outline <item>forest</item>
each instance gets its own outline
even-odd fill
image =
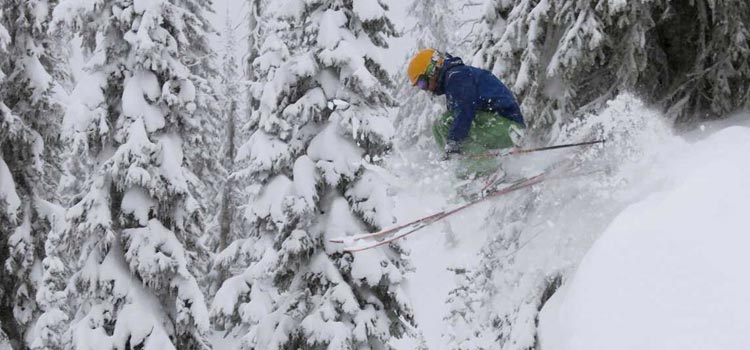
[[[596,274],[585,253],[619,252],[636,244],[608,236],[642,199],[688,180],[711,163],[714,170],[694,179],[728,175],[726,196],[745,196],[747,167],[735,151],[749,151],[750,65],[750,4],[745,0],[477,0],[458,2],[442,0],[200,0],[2,0],[0,12],[0,350],[387,349],[603,349],[569,340],[545,344],[542,328],[556,337],[568,328],[547,326],[544,304],[574,306],[578,283]],[[433,122],[451,106],[408,83],[409,58],[425,47],[462,58],[464,64],[490,71],[511,90],[527,123],[522,148],[604,139],[608,142],[577,154],[583,167],[607,167],[591,177],[555,180],[496,201],[420,233],[359,253],[346,252],[330,239],[377,231],[456,204],[455,160],[444,161],[433,140]],[[506,170],[531,173],[565,152],[507,160]],[[723,328],[736,343],[690,343],[697,348],[747,348],[750,343],[729,325]],[[683,200],[665,201],[678,208],[708,196],[697,181]],[[726,233],[743,227],[727,218]],[[739,199],[723,206],[747,210]],[[673,344],[661,348],[694,349]]]

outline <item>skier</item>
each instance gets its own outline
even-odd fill
[[[452,154],[463,153],[470,155],[484,153],[491,149],[506,148],[519,144],[525,125],[520,109],[511,92],[502,82],[489,71],[465,65],[460,58],[428,48],[420,51],[410,60],[408,67],[408,75],[412,85],[436,95],[446,95],[449,111],[433,125],[433,131],[437,144],[444,149],[444,159],[449,159]],[[483,172],[499,165],[475,164],[468,165],[474,169],[473,173]]]

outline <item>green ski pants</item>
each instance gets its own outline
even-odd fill
[[[461,144],[461,149],[464,155],[469,156],[460,160],[457,176],[461,178],[470,177],[474,174],[481,176],[492,173],[501,166],[498,158],[471,159],[472,155],[483,154],[491,150],[514,147],[514,143],[511,134],[523,129],[522,125],[491,112],[477,111],[474,121],[467,137]],[[433,124],[433,133],[438,146],[443,149],[448,138],[448,134],[454,118],[453,113],[448,111]]]

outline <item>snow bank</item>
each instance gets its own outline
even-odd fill
[[[574,276],[546,304],[540,315],[540,341],[543,350],[632,349],[750,349],[750,300],[746,295],[750,282],[746,267],[750,265],[747,204],[750,193],[750,164],[746,161],[750,149],[750,128],[730,127],[696,143],[684,145],[662,164],[654,164],[663,179],[659,189],[643,200],[626,208],[611,223],[583,259]]]

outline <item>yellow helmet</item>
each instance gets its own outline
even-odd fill
[[[418,80],[421,75],[426,75],[431,78],[431,76],[434,72],[434,67],[442,64],[442,55],[437,51],[430,48],[420,50],[417,54],[413,56],[409,63],[407,72],[412,85],[416,85]]]

